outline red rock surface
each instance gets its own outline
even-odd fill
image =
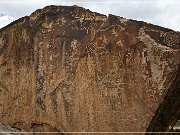
[[[171,30],[143,22],[127,19],[112,15],[107,16],[89,11],[83,8],[75,6],[49,6],[36,11],[29,16],[20,19],[1,29],[0,30],[0,123],[13,126],[26,131],[31,131],[86,132],[145,132],[155,116],[156,112],[163,102],[177,76],[180,63],[180,42],[179,33]]]

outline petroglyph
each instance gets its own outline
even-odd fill
[[[168,32],[167,32],[162,36],[164,37],[164,41],[167,45],[171,47],[172,46],[174,46],[179,43],[179,38],[178,34],[172,31]]]
[[[119,17],[118,17],[121,23],[126,25],[127,23],[128,21],[129,23],[129,20],[125,18]]]
[[[38,64],[36,68],[38,69],[36,69],[36,73],[37,79],[36,77],[36,82],[37,92],[36,90],[37,97],[36,101],[42,109],[45,109],[46,108],[45,104],[45,100],[44,102],[46,93],[46,88],[44,84],[45,83],[44,76],[44,72],[46,69],[46,68],[44,64],[45,59],[44,58],[43,46],[43,42],[40,42],[37,47],[37,62]]]

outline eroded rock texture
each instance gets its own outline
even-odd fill
[[[16,135],[20,132],[22,131],[20,130],[18,130],[13,128],[9,126],[7,126],[0,124],[0,133],[4,135],[11,135],[15,134]],[[25,132],[24,135],[27,135]]]
[[[156,26],[142,22],[131,20],[112,15],[106,16],[75,6],[66,7],[58,6],[48,6],[41,10],[38,10],[29,16],[20,19],[0,30],[0,122],[6,125],[10,125],[24,131],[51,131],[80,132],[84,131],[91,132],[115,132],[136,131],[145,132],[155,116],[157,110],[164,103],[165,97],[170,90],[174,81],[179,84],[178,76],[178,67],[180,63],[180,36],[178,32]]]

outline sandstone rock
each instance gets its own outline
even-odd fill
[[[112,15],[107,16],[87,10],[83,8],[75,6],[48,6],[16,21],[1,29],[0,30],[0,123],[12,126],[22,130],[32,132],[37,131],[43,132],[47,131],[52,132],[135,132],[155,131],[153,126],[158,124],[157,118],[161,117],[162,110],[166,110],[167,114],[162,117],[168,116],[168,101],[174,100],[172,96],[168,97],[172,93],[176,93],[176,104],[169,103],[169,107],[174,106],[175,109],[171,112],[171,117],[167,117],[168,124],[173,123],[171,120],[175,115],[179,118],[179,112],[177,108],[180,103],[179,98],[179,88],[180,48],[180,37],[179,33],[171,30],[143,22],[127,19]],[[161,128],[157,130],[165,131],[170,126],[161,124]]]

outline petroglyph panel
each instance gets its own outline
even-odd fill
[[[156,26],[141,22],[130,20],[112,15],[106,16],[75,6],[63,7],[53,6],[49,6],[43,9],[35,11],[32,15],[21,19],[0,30],[0,120],[2,124],[9,125],[27,131],[90,132],[144,132],[153,118],[157,110],[163,101],[177,74],[180,61],[179,38],[179,33],[175,32]]]

